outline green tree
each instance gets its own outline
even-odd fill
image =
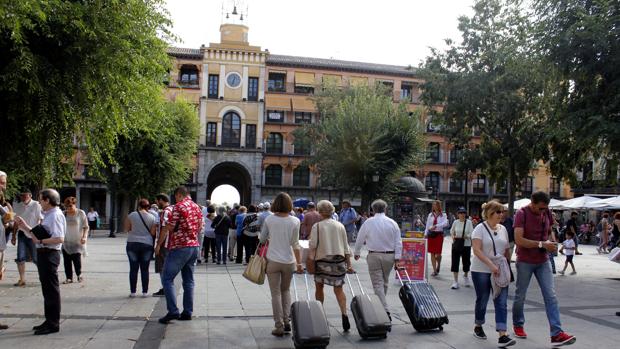
[[[308,162],[319,170],[321,186],[333,186],[345,191],[361,191],[363,208],[367,208],[371,200],[387,193],[394,187],[394,180],[413,165],[420,163],[423,155],[423,138],[417,113],[411,117],[404,104],[394,105],[392,99],[381,86],[371,87],[355,87],[340,89],[333,86],[325,86],[316,95],[316,102],[321,118],[318,123],[307,125],[295,131],[295,137],[312,147],[312,154]],[[376,183],[372,180],[377,174],[380,180]]]
[[[459,167],[463,172],[474,166],[482,170],[493,184],[507,182],[511,212],[515,191],[537,160],[545,156],[547,149],[544,139],[545,116],[539,111],[546,102],[546,89],[543,78],[544,68],[527,50],[531,37],[531,25],[520,0],[478,0],[474,5],[474,14],[470,17],[459,17],[459,29],[462,34],[462,41],[459,45],[447,40],[448,48],[444,51],[433,49],[424,66],[423,75],[426,81],[423,87],[422,99],[429,108],[433,121],[442,125],[444,134],[455,144],[466,149],[466,156],[460,159]],[[478,146],[472,146],[472,138],[478,134],[482,143]]]
[[[79,144],[85,144],[93,166],[98,167],[114,152],[119,136],[128,136],[132,129],[144,127],[151,119],[144,116],[160,114],[162,86],[161,82],[170,64],[166,51],[171,21],[163,8],[164,0],[137,0],[115,1],[101,0],[79,1],[51,0],[0,1],[0,114],[0,139],[4,140],[0,152],[2,167],[12,175],[19,174],[25,184],[48,185],[71,179],[71,157],[74,150],[74,136]]]
[[[549,83],[553,86],[555,99],[547,105],[547,112],[551,117],[549,132],[552,153],[551,170],[561,176],[575,180],[575,168],[588,161],[590,157],[607,159],[609,164],[617,164],[620,157],[620,76],[620,8],[620,2],[607,0],[547,0],[533,2],[537,19],[537,48],[550,63],[556,73],[549,76]],[[615,180],[617,176],[608,176]]]

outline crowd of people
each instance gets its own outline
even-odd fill
[[[346,274],[353,272],[352,259],[359,260],[363,246],[368,250],[366,262],[373,289],[391,320],[390,307],[386,299],[391,271],[399,268],[402,251],[401,231],[397,223],[387,216],[387,203],[382,200],[373,201],[371,216],[359,215],[348,202],[343,202],[339,213],[328,200],[308,203],[306,210],[293,207],[292,198],[286,193],[279,193],[272,202],[246,206],[234,205],[232,209],[216,205],[199,206],[192,200],[186,187],[178,187],[174,192],[174,206],[166,194],[156,195],[156,204],[140,198],[136,210],[127,216],[123,229],[127,232],[126,251],[129,263],[129,297],[136,297],[138,277],[140,273],[142,296],[148,296],[150,261],[155,258],[155,271],[160,274],[161,288],[152,295],[166,297],[167,314],[158,321],[164,324],[174,320],[187,321],[193,319],[194,269],[197,264],[210,262],[220,266],[230,262],[246,264],[257,251],[266,249],[266,275],[271,295],[274,323],[273,336],[282,336],[291,331],[291,283],[294,273],[303,273],[304,265],[314,272],[315,300],[325,302],[325,285],[332,287],[341,312],[343,331],[350,330],[346,296],[343,290]],[[448,230],[452,238],[451,269],[454,279],[451,289],[473,286],[476,294],[473,335],[481,340],[487,338],[483,328],[488,300],[493,297],[498,346],[507,347],[517,343],[508,333],[508,288],[513,281],[516,288],[512,311],[513,334],[519,338],[526,338],[524,306],[531,278],[536,277],[542,292],[553,345],[573,344],[576,339],[562,330],[550,259],[558,249],[553,227],[559,224],[548,208],[549,196],[542,192],[533,193],[531,203],[515,213],[514,218],[507,216],[505,207],[493,199],[482,206],[482,221],[477,224],[468,218],[465,208],[458,208],[457,217],[451,225],[439,201],[434,202],[424,228],[434,276],[440,274],[444,230]],[[59,332],[60,290],[57,270],[62,253],[65,269],[65,283],[83,282],[81,259],[85,251],[93,216],[77,208],[74,197],[64,199],[64,212],[60,208],[60,194],[51,188],[40,192],[38,201],[33,200],[30,192],[24,189],[14,207],[3,197],[7,175],[0,171],[0,213],[3,217],[2,234],[8,229],[14,230],[13,241],[18,240],[18,269],[20,277],[15,286],[25,286],[25,263],[32,260],[37,266],[44,300],[45,322],[33,329],[37,335]],[[569,265],[576,274],[573,257],[578,252],[576,221],[568,222],[560,252],[567,256],[562,275]],[[182,311],[177,305],[174,281],[179,273],[182,279],[183,297]],[[302,260],[300,240],[308,240],[308,260]],[[603,227],[613,233],[620,229],[620,215],[615,214],[613,228]],[[7,241],[0,238],[0,268]],[[516,244],[516,272],[510,265]]]

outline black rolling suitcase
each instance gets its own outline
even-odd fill
[[[325,348],[329,344],[330,338],[330,332],[325,314],[321,303],[315,300],[310,300],[310,296],[307,279],[307,274],[304,272],[304,278],[307,294],[307,300],[299,300],[297,290],[295,278],[295,274],[293,274],[293,280],[295,296],[295,301],[291,306],[292,336],[295,348]]]
[[[372,337],[383,338],[387,338],[387,332],[391,331],[391,322],[378,296],[374,295],[366,294],[356,273],[356,278],[362,294],[356,296],[352,286],[348,274],[347,278],[351,291],[353,297],[350,305],[359,335],[364,339]]]
[[[406,283],[403,280],[399,270],[397,272],[398,277],[402,285],[399,292],[399,297],[415,330],[419,332],[438,330],[443,330],[443,325],[449,323],[448,317],[446,312],[432,286],[425,281],[410,281],[408,274],[405,272],[407,279]]]

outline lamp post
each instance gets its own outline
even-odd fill
[[[111,184],[110,188],[111,192],[111,220],[109,238],[114,238],[116,237],[115,233],[117,225],[116,206],[116,177],[118,173],[118,167],[114,165],[111,168],[112,175],[112,179],[110,183]]]

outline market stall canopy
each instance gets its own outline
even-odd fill
[[[521,208],[530,204],[531,200],[527,198],[526,198],[515,201],[514,200],[513,206],[514,204],[514,209],[517,210]],[[507,203],[503,205],[504,207],[508,208],[508,203]]]
[[[599,201],[600,199],[595,197],[589,196],[583,196],[579,197],[559,202],[556,207],[551,205],[550,204],[550,208],[555,209],[561,210],[578,209],[589,209],[588,204],[595,201]]]
[[[590,202],[587,204],[587,208],[599,210],[603,210],[620,209],[620,196],[615,196],[617,197],[612,197],[604,199],[594,201]]]

